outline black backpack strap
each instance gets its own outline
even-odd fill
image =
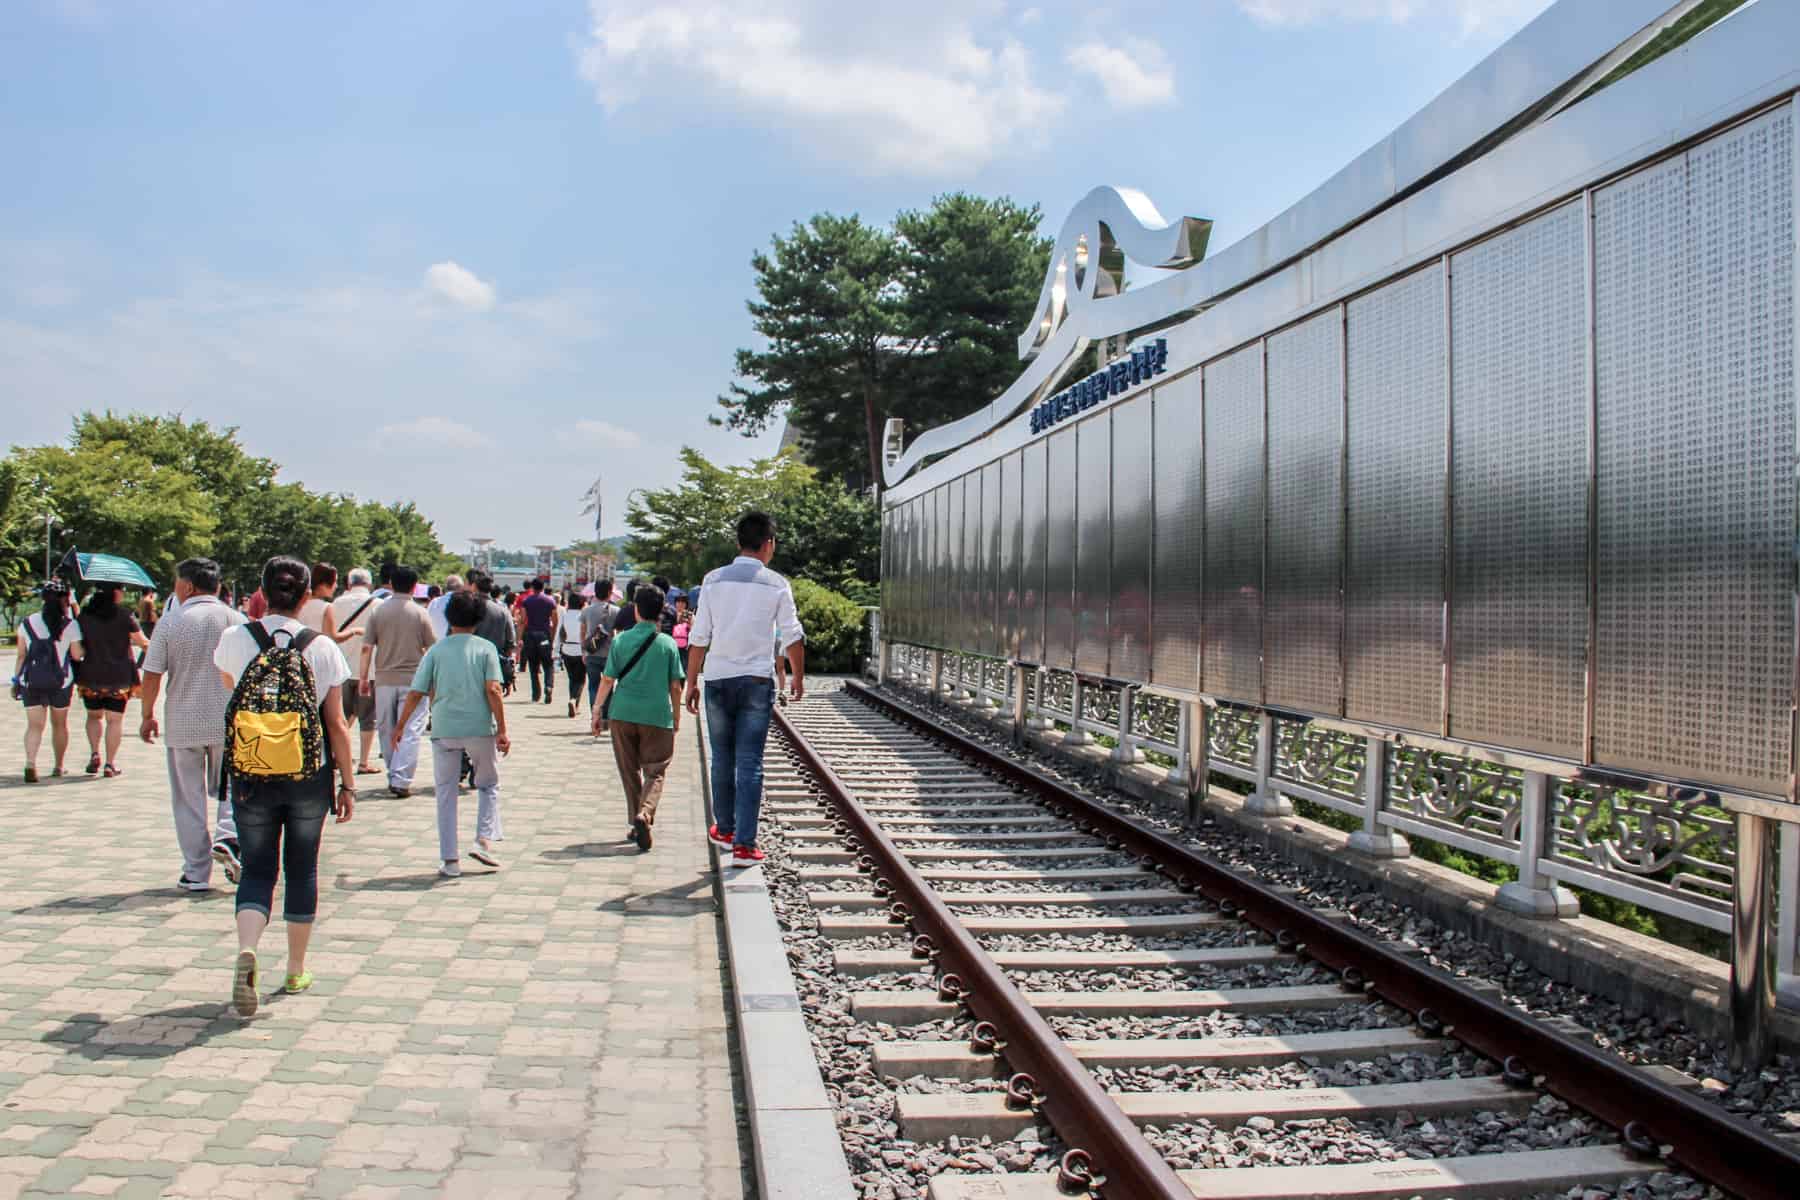
[[[266,652],[273,649],[275,644],[271,635],[261,620],[248,622],[246,626],[261,652]]]
[[[320,636],[320,632],[307,627],[296,635],[290,635],[290,646],[294,651],[303,652],[314,640]]]

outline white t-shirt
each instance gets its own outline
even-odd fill
[[[584,610],[567,607],[563,611],[559,622],[557,641],[559,654],[578,657],[582,655],[582,614]]]
[[[382,601],[365,586],[358,585],[331,601],[330,608],[337,622],[337,632],[342,633],[347,629],[357,631],[357,635],[338,643],[339,647],[354,675],[359,667],[364,641],[361,631],[366,628],[369,618]],[[356,614],[354,621],[349,620],[352,614]]]
[[[322,632],[324,618],[330,604],[318,596],[311,596],[304,602],[299,611],[299,621],[310,629]]]
[[[82,642],[78,620],[71,614],[55,642],[56,654],[63,667],[63,679],[61,687],[73,686],[74,676],[71,655],[72,648]],[[26,617],[24,628],[29,630],[31,637],[27,639],[23,631],[19,635],[20,642],[28,647],[32,640],[48,640],[51,634],[41,612]]]
[[[329,688],[343,684],[350,677],[350,670],[343,654],[332,640],[321,636],[314,639],[304,650],[304,657],[313,674],[315,690],[322,702]],[[248,626],[234,626],[222,635],[214,655],[214,664],[237,681],[261,651]],[[262,623],[273,635],[285,631],[295,635],[307,628],[295,619],[270,614],[262,619]],[[286,644],[286,638],[276,638],[277,646]]]
[[[451,593],[444,592],[429,601],[426,607],[428,620],[438,641],[446,640],[450,634],[446,612]]]

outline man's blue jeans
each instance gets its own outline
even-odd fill
[[[714,824],[739,846],[755,846],[763,784],[763,763],[765,743],[772,716],[774,685],[769,677],[746,676],[717,680],[706,680],[704,690],[712,760],[711,783]]]

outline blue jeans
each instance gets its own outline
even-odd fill
[[[755,846],[762,789],[764,748],[773,710],[774,684],[768,677],[745,676],[705,682],[705,697],[712,761],[711,782],[713,819],[721,833],[731,836],[737,846]]]
[[[231,787],[242,864],[236,899],[236,911],[251,910],[270,916],[278,870],[285,875],[284,916],[289,923],[312,923],[317,911],[317,867],[324,821],[333,804],[333,776],[329,764],[317,775],[306,781],[269,781],[246,786],[233,779]]]
[[[590,712],[593,710],[605,665],[608,656],[602,654],[585,657],[587,698]]]

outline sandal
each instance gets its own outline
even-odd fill
[[[63,777],[65,774],[65,768],[60,765],[54,767],[51,774],[53,778]]]
[[[39,780],[38,770],[33,766],[28,766],[24,768],[24,782],[28,784],[36,784]]]
[[[100,771],[102,762],[101,757],[97,752],[91,755],[84,772],[89,775],[94,775]]]
[[[110,763],[105,765],[103,772],[103,777],[108,778],[115,778],[120,776],[123,772]]]
[[[379,774],[381,769],[371,766],[359,766],[355,768],[355,775],[368,775]]]

